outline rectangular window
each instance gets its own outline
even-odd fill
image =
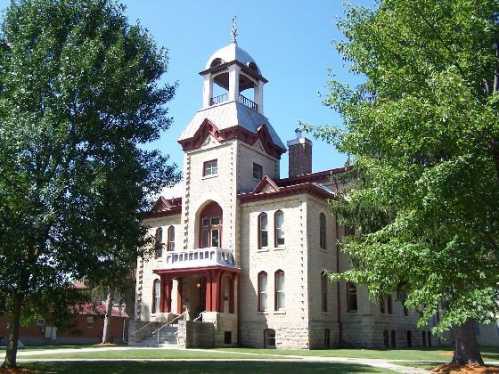
[[[220,246],[219,239],[219,230],[217,229],[215,229],[211,231],[211,246],[214,247],[218,247]]]
[[[352,312],[357,311],[358,306],[357,305],[357,293],[356,286],[352,283],[348,282],[346,285],[347,293],[347,310],[348,312]]]
[[[232,336],[231,331],[225,331],[224,334],[224,344],[228,345],[232,344]]]
[[[284,216],[283,212],[279,210],[275,213],[274,217],[275,233],[274,231],[275,243],[275,247],[279,247],[284,246],[285,242],[284,229]]]
[[[258,311],[261,312],[265,312],[267,309],[267,274],[264,272],[260,272],[258,275]]]
[[[324,332],[324,344],[325,348],[330,348],[330,329],[325,329]]]
[[[387,310],[388,314],[392,314],[393,312],[393,305],[392,296],[390,295],[388,295],[386,299],[387,299]]]
[[[259,249],[268,247],[268,218],[266,213],[261,213],[258,217],[258,247]]]
[[[284,272],[280,270],[275,272],[275,309],[276,311],[283,310],[285,307],[285,294],[284,287],[285,283]]]
[[[327,275],[323,273],[322,275],[321,273],[321,311],[323,312],[327,312],[328,310],[328,288],[327,290],[328,282]]]
[[[262,166],[256,163],[253,163],[253,178],[260,180],[262,179],[263,175],[263,170]]]
[[[384,314],[386,312],[385,307],[385,299],[383,296],[379,301],[380,313]]]
[[[216,176],[218,173],[218,169],[217,160],[215,159],[216,160],[212,160],[204,162],[203,167],[203,177],[214,176]]]

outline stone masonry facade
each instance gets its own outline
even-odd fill
[[[201,74],[203,78],[203,105],[178,139],[184,152],[183,189],[177,196],[160,196],[144,222],[155,241],[152,256],[137,260],[136,308],[133,325],[141,337],[154,327],[177,322],[177,343],[186,347],[238,346],[310,349],[343,346],[382,347],[403,347],[436,344],[429,332],[416,329],[417,313],[405,310],[396,295],[386,295],[382,302],[374,302],[368,298],[368,290],[361,285],[329,282],[324,274],[344,271],[352,267],[349,258],[338,250],[338,243],[345,237],[345,229],[338,225],[328,203],[342,187],[338,176],[348,170],[343,167],[312,173],[312,142],[299,133],[287,143],[290,152],[289,178],[280,178],[280,159],[286,147],[263,113],[263,85],[267,82],[253,59],[234,42],[213,54]],[[212,97],[214,83],[227,90],[226,96]],[[254,102],[241,95],[248,89],[254,89]]]

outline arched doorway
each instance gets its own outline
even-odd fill
[[[199,215],[199,248],[217,247],[221,247],[222,239],[222,226],[223,212],[221,207],[215,202],[211,202],[202,209]]]

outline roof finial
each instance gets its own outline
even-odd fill
[[[232,43],[238,44],[237,43],[237,38],[239,34],[237,24],[237,17],[235,16],[233,17],[232,18],[232,30],[231,28]]]

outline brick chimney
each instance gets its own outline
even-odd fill
[[[299,129],[295,130],[296,138],[291,140],[286,143],[289,149],[289,177],[291,178],[307,174],[312,172],[312,142],[308,139],[304,137],[301,131]]]

